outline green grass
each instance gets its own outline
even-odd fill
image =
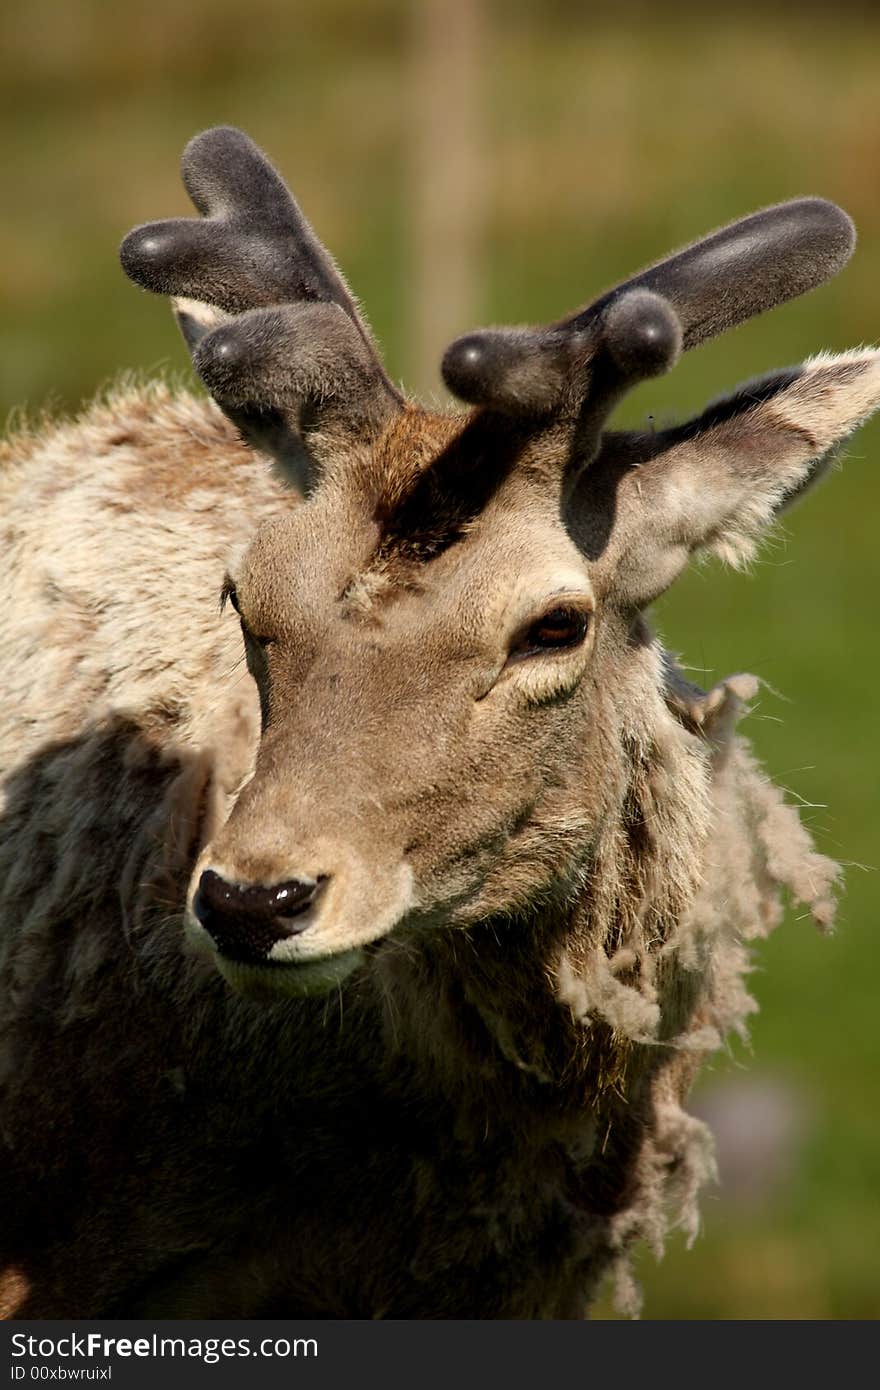
[[[51,400],[69,409],[121,369],[184,364],[165,306],[129,286],[115,262],[119,238],[136,221],[188,211],[176,171],[178,153],[193,131],[221,120],[242,124],[271,152],[364,299],[395,374],[407,378],[410,276],[408,8],[399,0],[313,0],[295,6],[258,0],[244,12],[230,0],[159,1],[137,10],[102,1],[38,0],[5,9],[0,24],[6,176],[0,234],[2,285],[0,408]],[[880,16],[840,8],[708,20],[684,10],[627,7],[613,24],[592,23],[581,5],[497,5],[482,65],[486,169],[483,291],[473,321],[548,320],[676,244],[762,204],[809,191],[836,198],[855,216],[863,245],[839,281],[701,350],[627,403],[627,422],[682,415],[741,378],[814,352],[868,341],[880,332],[880,127],[875,116]],[[810,1125],[796,1173],[763,1209],[744,1212],[718,1196],[706,1201],[704,1231],[691,1253],[674,1240],[661,1267],[641,1261],[649,1316],[863,1317],[880,1314],[880,1145],[877,910],[880,833],[876,617],[877,519],[880,514],[880,428],[857,437],[843,469],[793,513],[750,577],[708,566],[687,576],[658,607],[657,620],[670,645],[709,680],[736,670],[752,670],[769,684],[748,727],[767,768],[805,802],[822,849],[867,868],[851,868],[837,936],[822,941],[806,922],[788,921],[759,953],[752,1054],[714,1063],[704,1086],[736,1067],[787,1078],[809,1097]]]

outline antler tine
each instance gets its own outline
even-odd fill
[[[342,277],[272,165],[243,131],[221,126],[196,136],[187,146],[182,161],[183,182],[201,217],[156,221],[133,230],[122,243],[121,262],[128,275],[143,287],[172,297],[176,314],[199,374],[220,405],[249,439],[274,454],[299,487],[308,488],[314,480],[305,465],[304,436],[321,425],[325,437],[377,428],[402,400],[385,372],[368,331]],[[298,355],[285,363],[284,352]]]
[[[566,413],[575,419],[571,458],[581,469],[595,458],[608,416],[619,399],[639,381],[669,370],[682,350],[683,330],[678,314],[664,297],[643,286],[629,287],[608,302],[600,318],[584,327],[564,323],[547,330],[492,330],[455,341],[444,357],[442,371],[448,386],[463,399],[513,416],[542,418],[554,410]]]
[[[241,314],[202,337],[193,350],[193,366],[213,397],[245,437],[275,458],[282,471],[306,495],[317,479],[303,443],[316,428],[333,448],[333,438],[368,438],[378,432],[396,406],[386,391],[377,388],[374,356],[338,304],[305,303],[257,309]]]
[[[683,350],[688,350],[758,314],[813,289],[839,273],[854,251],[856,234],[851,218],[837,205],[815,196],[770,206],[719,229],[658,262],[612,290],[566,322],[574,331],[598,316],[619,295],[637,287],[664,294],[679,315],[683,329]]]
[[[683,332],[679,317],[663,295],[639,287],[627,289],[606,304],[604,314],[591,323],[575,324],[572,319],[546,329],[501,328],[479,331],[455,340],[444,355],[441,371],[449,389],[462,400],[518,416],[541,415],[557,408],[567,393],[574,393],[577,408],[583,403],[586,385],[595,388],[598,377],[615,396],[639,380],[667,371],[677,359],[682,348]]]
[[[568,404],[598,417],[601,397],[609,409],[621,392],[643,378],[669,369],[681,351],[693,347],[755,315],[818,286],[842,269],[855,247],[855,230],[848,216],[834,204],[818,198],[804,198],[770,207],[714,232],[605,293],[587,307],[545,329],[489,329],[455,340],[443,359],[442,374],[452,392],[469,403],[516,415],[545,414]]]
[[[342,276],[318,240],[280,176],[250,138],[234,127],[218,127],[197,135],[186,145],[181,164],[183,183],[202,218],[177,218],[149,223],[130,232],[120,251],[123,267],[133,280],[154,292],[206,302],[230,313],[278,303],[315,300],[339,304],[360,328],[360,317]]]

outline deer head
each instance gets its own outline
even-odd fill
[[[405,401],[389,381],[352,297],[275,171],[242,132],[219,128],[196,137],[183,156],[183,180],[202,218],[158,222],[134,230],[122,245],[123,267],[142,286],[171,296],[198,375],[246,440],[269,455],[302,502],[259,530],[222,589],[240,616],[249,669],[259,690],[264,725],[255,769],[225,824],[199,858],[189,896],[189,930],[212,948],[221,971],[237,986],[302,991],[334,984],[385,937],[519,919],[537,905],[570,902],[608,849],[632,791],[632,765],[664,744],[667,785],[680,788],[677,866],[678,891],[686,897],[698,879],[705,748],[673,721],[664,697],[663,660],[641,616],[698,551],[714,551],[737,564],[780,512],[821,473],[838,443],[880,402],[880,354],[869,349],[815,360],[747,384],[688,423],[656,433],[607,431],[607,415],[624,392],[716,334],[825,281],[846,263],[855,239],[849,218],[829,202],[809,197],[765,209],[679,251],[549,328],[486,329],[455,341],[442,359],[445,382],[468,410],[433,414]]]

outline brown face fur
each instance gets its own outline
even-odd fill
[[[429,558],[411,554],[411,533],[396,541],[393,521],[424,473],[401,479],[388,471],[387,439],[358,468],[331,478],[302,507],[262,528],[230,577],[242,622],[249,667],[260,691],[265,723],[255,771],[223,829],[199,859],[192,890],[206,867],[237,885],[271,885],[304,876],[329,880],[305,930],[271,952],[284,987],[315,983],[315,975],[282,968],[339,957],[340,974],[357,962],[360,947],[394,930],[421,930],[513,911],[572,884],[609,801],[609,728],[599,669],[626,635],[598,609],[588,564],[569,537],[559,503],[565,455],[497,423],[498,453],[506,458],[491,495],[477,511],[466,478],[421,540]],[[429,472],[455,453],[468,422],[411,411],[395,426],[393,448],[403,471],[435,449]],[[535,626],[560,609],[571,626],[570,639],[561,646],[534,647]],[[238,982],[273,969],[223,963],[224,972]],[[454,527],[447,523],[452,510],[475,513]],[[318,982],[337,977],[332,963]],[[383,459],[378,487],[375,458]]]

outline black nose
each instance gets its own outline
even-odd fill
[[[295,879],[270,887],[233,885],[212,870],[204,870],[193,903],[194,915],[213,939],[221,953],[233,959],[249,963],[261,963],[267,959],[274,945],[304,930],[308,923],[304,915],[315,902],[326,881],[326,875],[313,879]]]

